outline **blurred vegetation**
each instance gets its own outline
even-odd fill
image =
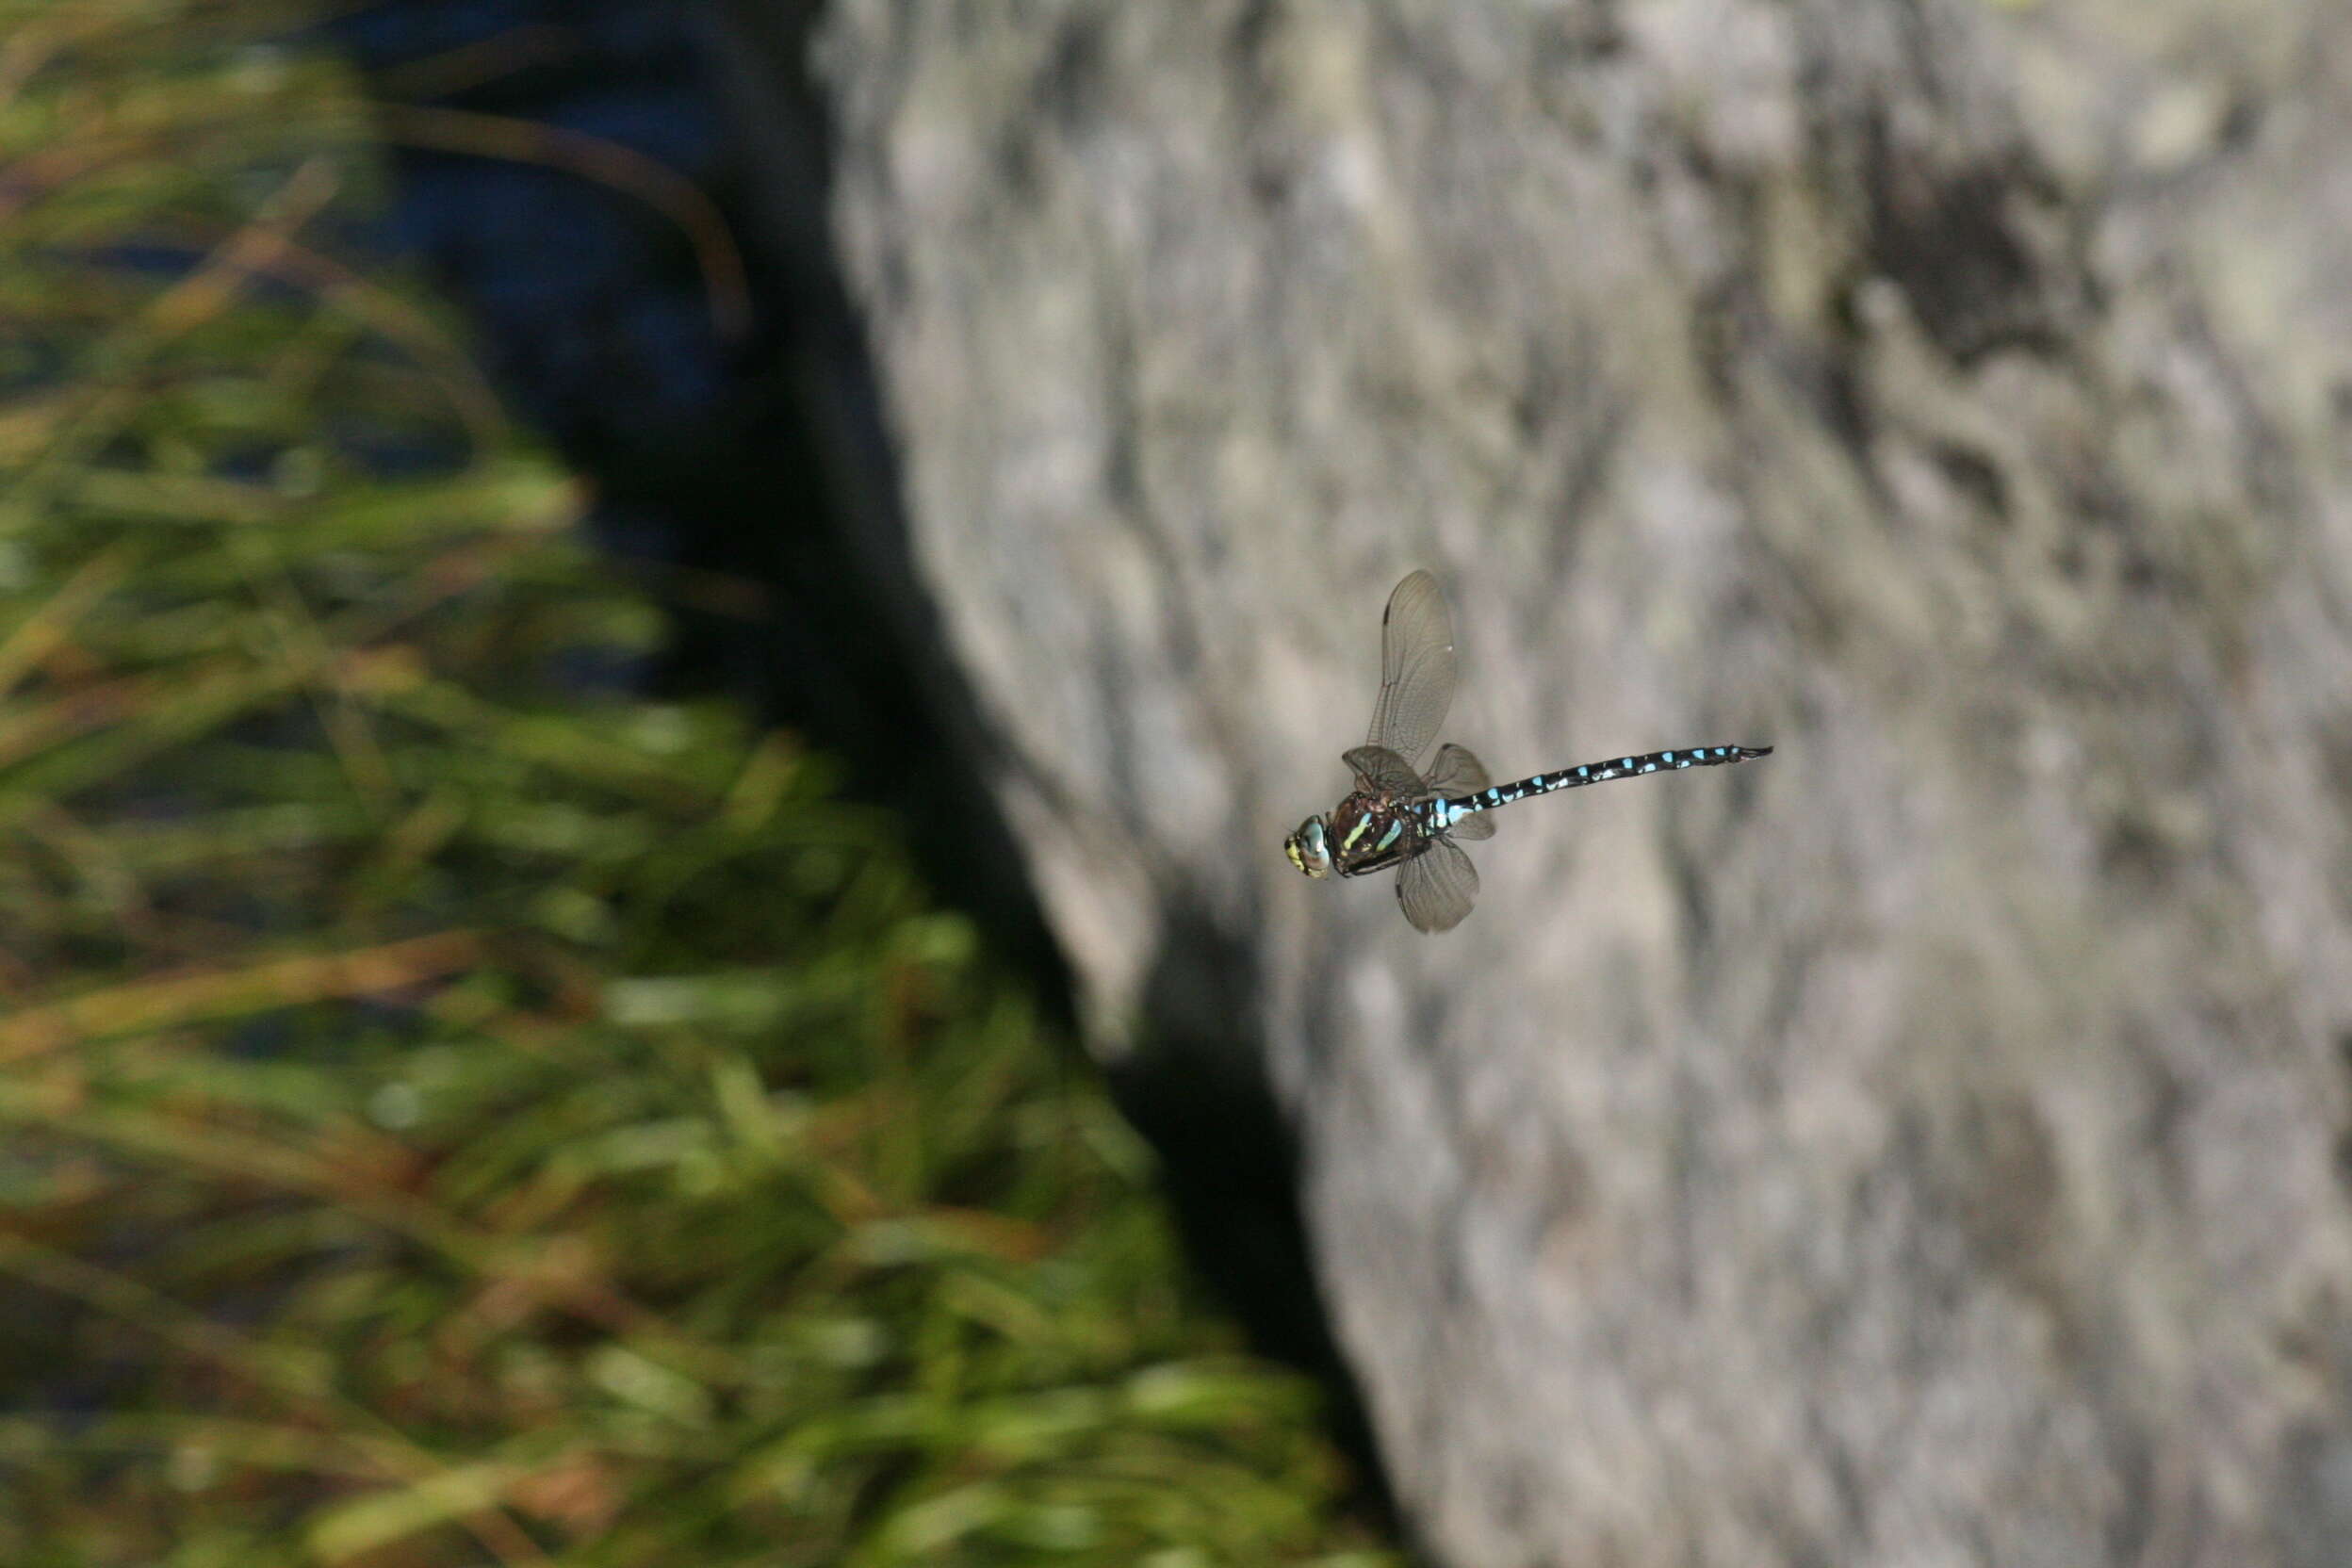
[[[1343,1479],[1302,1383],[1247,1358],[1189,1294],[1138,1147],[956,916],[928,905],[887,818],[827,796],[825,763],[725,709],[632,701],[621,677],[659,633],[660,618],[570,542],[576,489],[513,433],[439,311],[337,255],[330,239],[376,181],[364,106],[333,62],[285,44],[291,8],[178,0],[0,0],[0,1560],[11,1564],[1250,1563],[1383,1561],[1334,1511]]]

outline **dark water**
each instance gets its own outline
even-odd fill
[[[364,70],[393,141],[394,200],[369,241],[425,269],[473,320],[479,355],[512,407],[596,486],[591,532],[672,614],[671,649],[640,683],[664,694],[727,689],[848,761],[851,792],[900,810],[935,886],[979,915],[1008,957],[1036,972],[1067,1017],[1067,985],[1005,832],[950,732],[961,698],[911,569],[860,332],[825,245],[821,186],[822,130],[798,85],[761,107],[757,150],[736,130],[747,117],[727,100],[721,51],[743,47],[705,6],[608,0],[399,0],[364,8],[328,29]],[[706,223],[631,187],[648,170],[708,204]],[[793,50],[806,8],[781,5],[754,9],[785,20],[771,45]]]

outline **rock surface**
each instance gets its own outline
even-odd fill
[[[2200,0],[1669,0],[1413,5],[836,0],[813,60],[833,139],[832,213],[899,450],[907,547],[1104,1058],[1267,1082],[1298,1138],[1299,1195],[1324,1294],[1406,1513],[1449,1564],[2309,1565],[2352,1562],[2352,1243],[2343,1173],[2352,1038],[2352,9]],[[1282,833],[1338,797],[1371,704],[1382,596],[1417,564],[1451,586],[1465,674],[1447,730],[1509,776],[1632,748],[1769,741],[1771,760],[1514,807],[1482,847],[1480,907],[1449,937],[1416,936],[1378,883],[1308,884],[1282,860]]]

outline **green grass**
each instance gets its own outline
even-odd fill
[[[1064,1563],[1385,1561],[1334,1510],[1345,1480],[1302,1383],[1248,1358],[1185,1282],[1143,1152],[959,917],[930,903],[888,817],[832,797],[825,761],[722,706],[624,702],[564,673],[649,648],[661,618],[574,546],[575,486],[507,427],[444,314],[409,288],[355,271],[312,236],[378,183],[362,111],[334,64],[255,43],[287,10],[191,0],[0,1],[0,1560],[13,1565]],[[463,453],[436,476],[388,483],[351,454],[354,432]],[[134,266],[126,246],[185,250],[188,268]]]

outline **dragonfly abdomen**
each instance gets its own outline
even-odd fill
[[[1534,776],[1458,797],[1437,799],[1428,803],[1428,825],[1432,831],[1443,831],[1466,817],[1532,796],[1619,778],[1703,766],[1729,765],[1769,755],[1772,748],[1721,745],[1676,749],[1618,758]]]

